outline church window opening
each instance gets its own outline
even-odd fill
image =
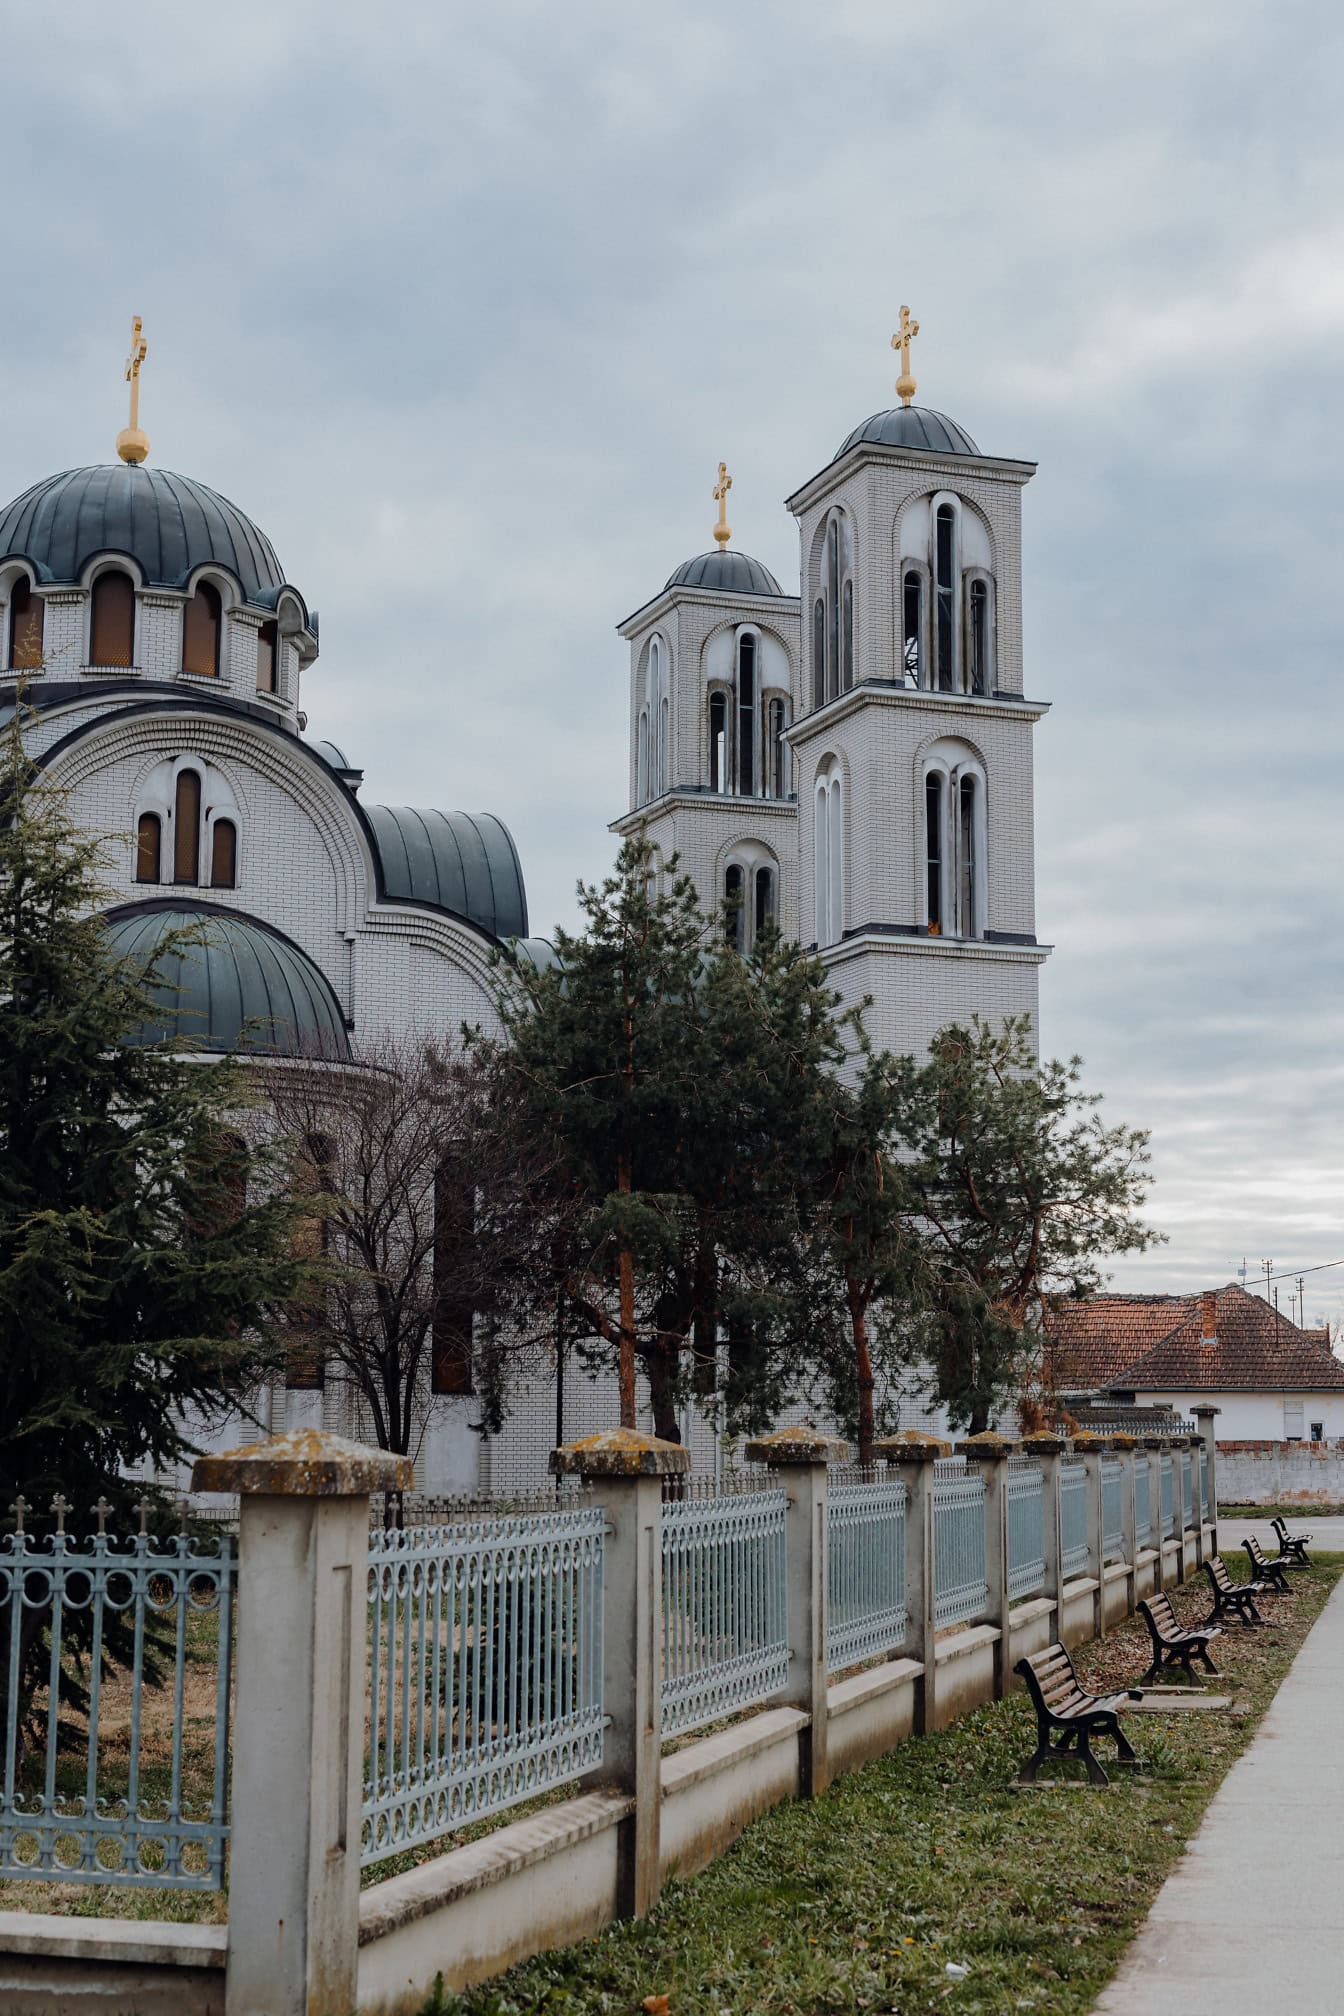
[[[277,692],[278,630],[275,621],[269,621],[262,624],[258,632],[257,649],[256,688],[258,692],[273,694]]]
[[[955,511],[951,504],[944,503],[937,508],[935,528],[935,653],[938,691],[953,691],[955,686],[954,653],[956,587],[954,577],[955,543]]]
[[[823,597],[818,597],[814,605],[813,620],[813,705],[819,709],[825,702],[825,605]]]
[[[725,938],[729,946],[739,953],[743,952],[745,939],[744,895],[744,871],[738,863],[728,865],[725,875],[724,888],[725,920]]]
[[[199,883],[200,827],[202,795],[200,774],[191,768],[179,772],[176,789],[174,819],[174,883],[192,885]]]
[[[211,883],[213,887],[232,888],[236,886],[237,872],[237,828],[232,820],[220,818],[213,822],[211,837]]]
[[[475,1311],[472,1293],[475,1259],[475,1192],[462,1170],[445,1160],[436,1168],[434,1185],[433,1312],[431,1331],[431,1389],[435,1395],[470,1395],[473,1389],[472,1347]]]
[[[838,691],[839,667],[839,625],[840,591],[839,525],[837,519],[832,519],[829,527],[827,547],[827,591],[828,613],[826,673],[826,699],[834,698]]]
[[[161,878],[161,819],[157,813],[148,812],[141,814],[137,824],[136,879],[139,883],[158,884]]]
[[[926,873],[928,930],[931,935],[940,935],[943,922],[942,881],[943,787],[944,779],[941,772],[930,772],[925,782],[926,816]]]
[[[776,889],[775,872],[771,867],[762,865],[757,868],[755,874],[755,884],[754,939],[776,923]]]
[[[738,670],[738,788],[741,795],[751,796],[755,794],[756,712],[756,658],[757,642],[754,635],[747,633],[739,641]]]
[[[854,682],[853,588],[852,580],[845,580],[843,592],[843,660],[842,681],[844,690],[850,690]]]
[[[975,851],[976,825],[976,785],[974,777],[963,775],[958,784],[958,914],[957,923],[958,935],[965,938],[976,937],[977,868]]]
[[[10,588],[6,669],[17,671],[39,669],[42,663],[45,606],[41,598],[33,595],[31,584],[25,575],[18,575]]]
[[[648,739],[649,723],[647,708],[640,711],[637,726],[636,778],[636,804],[643,804],[648,798],[649,773],[648,764]]]
[[[111,570],[98,575],[92,590],[89,664],[95,667],[132,667],[134,660],[135,591],[130,576],[119,570]]]
[[[971,581],[969,592],[969,630],[970,686],[973,694],[984,695],[989,691],[989,594],[987,582],[978,578]]]
[[[903,588],[903,671],[918,687],[921,683],[921,644],[923,584],[919,573],[909,569],[904,575]]]
[[[786,726],[786,709],[784,699],[776,697],[768,702],[768,733],[769,795],[778,799],[787,797],[787,768],[788,750],[784,738]]]
[[[838,769],[831,768],[818,778],[814,796],[814,897],[816,942],[819,948],[838,942],[843,932],[843,814],[842,783]]]
[[[709,789],[717,793],[724,793],[728,790],[727,697],[723,692],[713,692],[709,700]]]
[[[209,582],[201,581],[185,605],[183,623],[183,670],[199,676],[217,677],[220,669],[220,637],[222,621],[222,601],[218,590]]]
[[[663,696],[659,708],[658,751],[658,771],[657,788],[659,795],[665,793],[668,787],[668,749],[670,730],[670,707],[668,698]]]

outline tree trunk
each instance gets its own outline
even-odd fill
[[[676,1338],[664,1334],[659,1337],[656,1349],[647,1357],[646,1368],[649,1376],[655,1435],[664,1440],[677,1443],[681,1441],[680,1425],[675,1400]]]
[[[618,1372],[620,1427],[632,1430],[636,1427],[635,1347],[635,1302],[633,1253],[628,1245],[622,1245],[619,1257],[619,1319]],[[623,1155],[618,1162],[618,1189],[627,1196],[633,1187],[629,1158]]]
[[[871,1463],[875,1432],[874,1401],[875,1383],[866,1320],[866,1303],[858,1283],[852,1277],[847,1284],[855,1365],[858,1406],[858,1460],[862,1466]]]

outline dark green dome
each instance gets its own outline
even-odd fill
[[[258,920],[210,905],[161,899],[119,907],[106,915],[112,952],[146,965],[168,934],[194,926],[200,927],[200,940],[165,954],[159,967],[161,1016],[141,1025],[127,1040],[144,1046],[179,1036],[200,1051],[349,1058],[349,1044],[341,1009],[327,978],[297,945]]]
[[[510,832],[498,818],[491,814],[371,805],[365,809],[377,852],[382,895],[392,900],[446,910],[497,939],[525,938],[529,929],[526,896],[520,861]]]
[[[755,559],[739,551],[719,549],[693,558],[681,564],[668,579],[666,589],[684,586],[709,589],[735,594],[782,597],[785,592],[771,572]]]
[[[957,423],[933,409],[902,405],[873,415],[851,431],[837,451],[836,460],[857,444],[869,443],[950,455],[978,456],[980,452],[974,442]]]
[[[38,482],[0,512],[0,558],[23,557],[33,564],[40,581],[64,584],[78,581],[86,563],[100,553],[116,552],[137,562],[147,585],[181,588],[196,567],[213,562],[236,577],[248,602],[273,607],[285,577],[270,541],[236,506],[202,483],[160,468],[116,462],[65,471]]]

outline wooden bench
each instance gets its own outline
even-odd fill
[[[1152,1661],[1139,1686],[1144,1687],[1156,1682],[1164,1668],[1182,1667],[1189,1683],[1195,1681],[1191,1663],[1198,1658],[1208,1673],[1216,1675],[1217,1671],[1208,1653],[1208,1645],[1213,1636],[1221,1635],[1220,1626],[1210,1625],[1189,1629],[1180,1626],[1169,1597],[1162,1591],[1138,1604],[1147,1624],[1152,1644]]]
[[[1309,1566],[1308,1545],[1313,1538],[1311,1534],[1295,1537],[1289,1535],[1285,1519],[1281,1515],[1274,1517],[1271,1523],[1278,1539],[1280,1552],[1279,1559],[1293,1566]]]
[[[1247,1537],[1242,1543],[1250,1563],[1252,1580],[1259,1579],[1274,1590],[1281,1593],[1289,1593],[1289,1584],[1286,1570],[1288,1563],[1282,1558],[1272,1559],[1265,1556],[1257,1540],[1253,1537]]]
[[[1014,1670],[1023,1680],[1037,1715],[1037,1750],[1019,1770],[1016,1781],[1020,1786],[1034,1783],[1040,1764],[1049,1759],[1082,1762],[1093,1785],[1108,1785],[1109,1778],[1090,1746],[1094,1736],[1107,1736],[1116,1741],[1119,1765],[1135,1768],[1141,1763],[1119,1724],[1118,1711],[1124,1700],[1138,1697],[1139,1689],[1103,1696],[1088,1694],[1080,1687],[1070,1655],[1062,1643],[1054,1643],[1039,1653],[1018,1661]],[[1059,1742],[1050,1741],[1053,1730],[1064,1732]]]
[[[1233,1583],[1221,1555],[1215,1554],[1200,1565],[1210,1580],[1214,1605],[1207,1621],[1211,1625],[1226,1616],[1235,1616],[1238,1621],[1249,1626],[1266,1622],[1256,1605],[1256,1597],[1266,1594],[1269,1585],[1262,1581],[1254,1580],[1240,1585]]]

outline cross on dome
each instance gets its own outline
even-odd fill
[[[909,306],[902,304],[900,311],[900,326],[898,332],[891,336],[891,348],[901,355],[901,372],[895,388],[904,405],[908,406],[912,403],[916,389],[916,381],[911,373],[910,358],[910,346],[913,338],[918,335],[920,326],[917,320],[911,321]]]
[[[713,530],[713,536],[721,551],[725,549],[731,537],[731,528],[726,519],[726,500],[728,491],[732,486],[732,477],[727,473],[726,463],[721,461],[718,466],[718,480],[711,494],[719,505],[719,519]]]
[[[117,453],[127,464],[138,465],[146,460],[150,448],[149,438],[139,427],[138,410],[140,371],[147,356],[147,343],[142,334],[142,318],[138,314],[133,318],[131,350],[126,362],[125,377],[131,388],[130,399],[129,425],[119,433],[116,442]]]

